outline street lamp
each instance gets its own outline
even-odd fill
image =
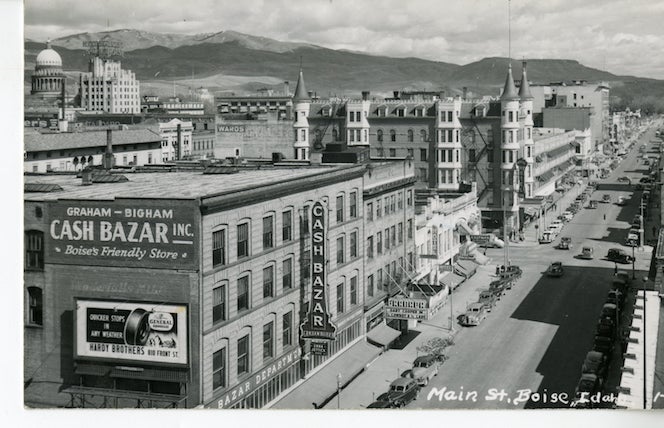
[[[342,378],[341,373],[338,373],[337,376],[337,409],[340,409],[340,398],[341,384],[341,380]]]
[[[643,338],[643,396],[643,409],[646,410],[647,408],[647,387],[646,356],[646,352],[647,348],[646,343],[646,327],[647,323],[646,314],[647,313],[646,306],[646,284],[649,277],[644,277],[643,280]]]
[[[635,245],[632,245],[632,278],[634,281],[635,277]]]
[[[453,297],[454,281],[451,281],[450,286],[449,296],[450,298],[450,317],[449,328],[450,332],[454,332],[454,322],[453,317],[454,319],[453,312]]]

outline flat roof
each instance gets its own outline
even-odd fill
[[[42,133],[24,132],[24,150],[28,152],[46,151],[53,150],[63,150],[77,148],[84,148],[106,146],[106,130],[93,131],[70,132],[58,133]],[[161,138],[158,132],[145,128],[140,129],[112,130],[111,137],[113,146],[131,144],[137,144],[155,142],[161,142]]]
[[[304,186],[303,179],[318,177],[327,181],[329,176],[356,170],[364,171],[365,165],[345,164],[329,164],[317,166],[262,166],[258,169],[245,169],[239,168],[239,172],[231,174],[205,174],[201,171],[117,173],[128,178],[127,182],[107,183],[96,183],[86,186],[82,186],[82,179],[72,175],[51,174],[47,175],[25,175],[24,182],[38,188],[35,184],[44,184],[59,185],[63,191],[51,192],[34,192],[24,193],[24,201],[42,201],[63,199],[106,200],[117,198],[172,199],[193,199],[236,194],[241,191],[255,189],[292,182],[296,186]]]

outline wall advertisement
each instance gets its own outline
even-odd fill
[[[77,358],[92,358],[184,365],[188,363],[187,306],[156,303],[135,303],[76,299],[76,325],[75,329],[76,347],[75,354]]]
[[[49,263],[109,266],[195,270],[198,265],[198,254],[197,206],[194,201],[171,201],[119,199],[113,201],[54,201],[49,206],[49,228],[45,238],[45,247],[46,259]]]

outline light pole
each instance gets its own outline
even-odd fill
[[[450,295],[450,320],[449,327],[450,333],[454,331],[453,302],[453,297],[454,281],[451,281],[451,285],[450,292],[449,297]]]
[[[635,245],[632,245],[632,278],[634,281],[635,277]]]
[[[341,384],[341,380],[342,378],[341,373],[338,373],[337,376],[337,409],[340,409],[340,398]]]
[[[644,308],[643,317],[643,378],[643,409],[646,410],[647,408],[647,387],[646,354],[647,347],[646,344],[646,327],[647,323],[646,312],[646,289],[647,277],[643,277],[643,310]]]

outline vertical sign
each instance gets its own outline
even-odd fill
[[[311,242],[312,246],[311,251],[311,262],[312,294],[305,320],[300,326],[303,339],[331,340],[335,339],[336,326],[330,320],[330,316],[327,310],[325,269],[326,263],[326,256],[325,251],[326,241],[325,216],[326,210],[321,202],[317,202],[312,206],[311,227]]]

